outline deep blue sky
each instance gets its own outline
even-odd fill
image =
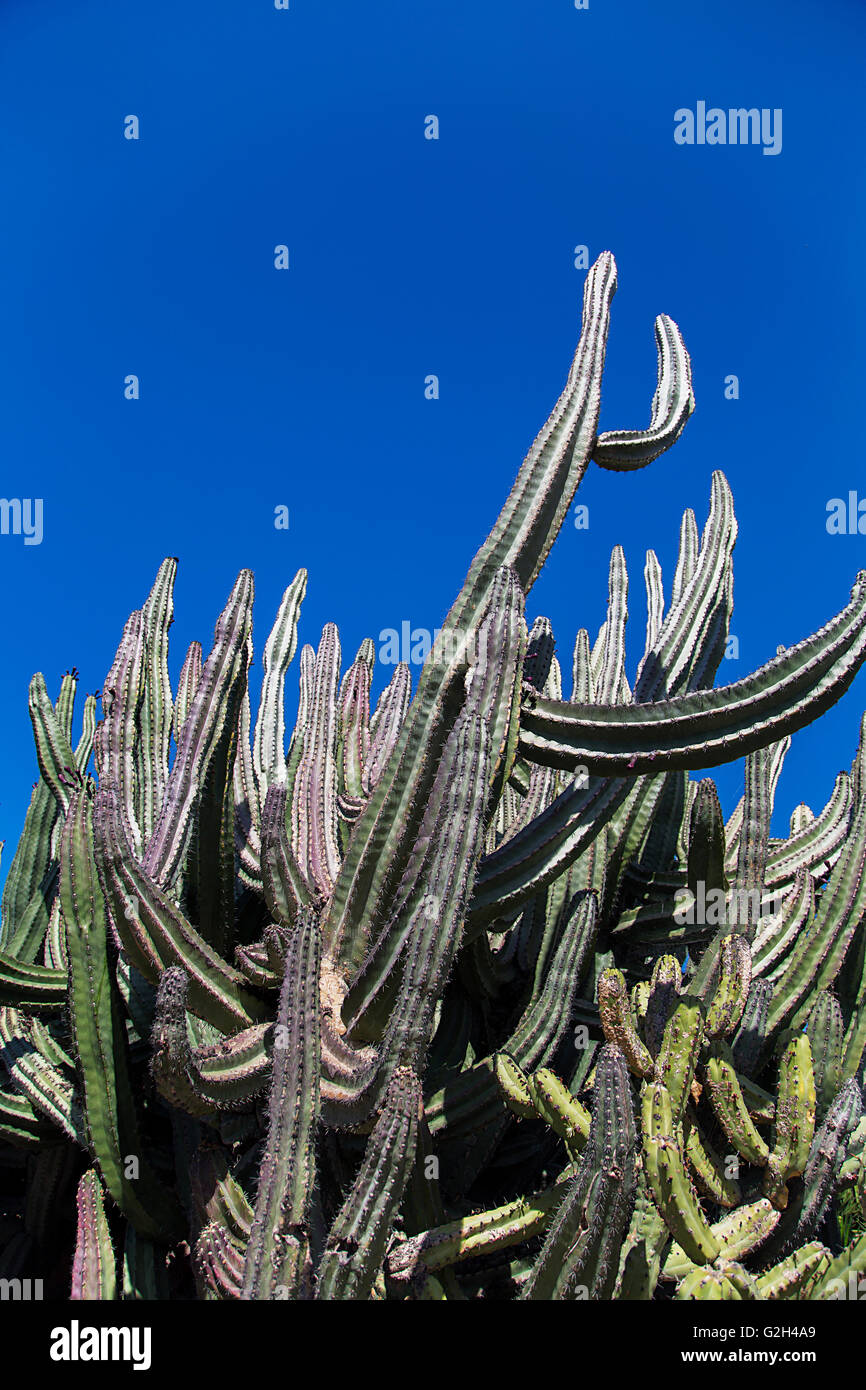
[[[644,550],[657,549],[669,594],[682,509],[706,518],[713,468],[727,472],[739,518],[734,623],[741,659],[724,663],[718,681],[734,680],[813,631],[842,607],[866,552],[864,537],[826,534],[827,499],[866,487],[859,427],[866,373],[862,84],[866,13],[859,0],[730,0],[724,5],[595,0],[582,12],[568,0],[444,0],[426,7],[399,0],[292,0],[288,13],[263,0],[118,4],[116,0],[3,0],[0,4],[0,160],[4,208],[0,238],[0,417],[3,496],[44,499],[44,543],[0,535],[3,604],[1,832],[9,865],[37,768],[26,704],[29,677],[41,669],[54,695],[65,667],[79,667],[82,693],[102,685],[128,612],[143,603],[161,558],[179,556],[172,672],[194,636],[205,644],[240,566],[255,570],[258,655],[284,587],[302,564],[311,574],[299,637],[316,645],[324,622],[337,621],[348,662],[362,639],[405,621],[432,630],[441,620],[564,380],[578,334],[584,273],[573,268],[573,246],[614,251],[619,271],[602,404],[601,428],[644,427],[655,380],[654,316],[663,310],[679,322],[693,361],[697,409],[680,444],[641,473],[617,476],[592,467],[577,499],[590,505],[590,531],[563,531],[528,607],[551,618],[567,671],[576,629],[603,621],[610,547],[622,543],[631,573],[629,675],[644,647]],[[777,796],[776,834],[801,798],[818,810],[854,754],[866,683],[862,673],[838,707],[794,740]],[[674,111],[697,104],[783,109],[783,151],[674,144]],[[742,764],[717,774],[726,812],[741,792]],[[274,270],[275,244],[289,244],[291,269]],[[124,400],[126,374],[140,375],[141,400]],[[426,374],[440,376],[440,400],[424,400]],[[726,374],[739,375],[740,400],[724,400]],[[126,115],[140,117],[140,140],[123,139]],[[273,529],[276,505],[290,507],[290,530]],[[428,114],[440,119],[439,141],[423,139]]]

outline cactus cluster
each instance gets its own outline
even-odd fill
[[[590,461],[617,471],[643,467],[675,443],[694,408],[689,358],[674,322],[657,319],[658,380],[648,429],[598,433],[602,370],[617,269],[605,253],[587,275],[580,340],[564,391],[528,455],[411,691],[409,667],[399,664],[371,713],[375,647],[367,639],[344,672],[336,626],[301,651],[298,716],[286,750],[285,691],[307,579],[302,569],[287,588],[266,644],[255,722],[249,692],[254,579],[243,570],[218,620],[208,658],[192,643],[173,691],[167,666],[176,560],[164,561],[143,607],[129,617],[102,692],[102,720],[90,695],[73,749],[74,671],[52,702],[41,674],[31,682],[30,709],[40,773],[2,898],[0,941],[0,1157],[3,1169],[0,1275],[42,1278],[58,1299],[791,1299],[831,1297],[866,1265],[866,1137],[861,1093],[866,1014],[866,719],[854,762],[818,815],[800,805],[784,840],[770,835],[775,788],[791,736],[841,697],[866,657],[866,573],[858,575],[849,603],[823,628],[736,684],[713,688],[730,627],[736,523],[727,479],[716,472],[703,536],[687,510],[667,606],[658,559],[648,551],[646,650],[630,684],[624,669],[627,573],[621,549],[611,555],[607,617],[595,641],[578,632],[567,700],[549,622],[525,622],[525,602]],[[688,774],[744,758],[745,794],[726,823],[712,779]]]

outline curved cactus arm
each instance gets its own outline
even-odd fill
[[[618,471],[631,471],[644,467],[669,449],[680,436],[695,406],[692,384],[690,359],[677,325],[669,316],[660,313],[654,321],[658,360],[658,381],[652,404],[650,425],[646,430],[608,431],[599,435],[592,454],[593,460],[603,468]]]
[[[248,1109],[250,1101],[261,1094],[271,1079],[274,1042],[274,1029],[272,1025],[259,1024],[234,1035],[223,1043],[204,1046],[190,1050],[187,1074],[196,1096],[212,1110]]]
[[[61,1069],[66,1069],[71,1075],[75,1070],[75,1064],[71,1046],[68,1052],[61,1046],[47,1024],[43,1023],[37,1016],[28,1016],[28,1030],[30,1038],[40,1054],[52,1065]],[[51,1026],[56,1026],[53,1020]]]
[[[720,1249],[716,1262],[720,1269],[728,1262],[742,1260],[761,1247],[763,1252],[764,1245],[777,1227],[780,1219],[779,1214],[766,1198],[760,1198],[729,1212],[709,1228]],[[694,1271],[696,1263],[686,1255],[682,1247],[674,1243],[667,1256],[663,1270],[663,1278],[682,1279]],[[699,1270],[703,1261],[698,1261]]]
[[[813,871],[838,853],[849,829],[853,803],[849,775],[841,771],[837,776],[833,791],[826,805],[819,814],[800,826],[787,839],[769,850],[765,878],[767,888],[788,883],[802,866]]]
[[[169,746],[172,723],[172,694],[168,669],[168,632],[173,620],[173,587],[178,563],[175,557],[163,561],[142,612],[142,632],[144,648],[136,757],[136,816],[145,844],[152,833],[168,780],[169,768]]]
[[[14,1148],[21,1149],[42,1150],[46,1139],[52,1135],[51,1126],[34,1106],[25,1096],[14,1091],[0,1089],[0,1139]]]
[[[866,658],[866,572],[861,572],[847,607],[826,627],[739,682],[714,690],[698,691],[645,705],[587,707],[542,700],[533,701],[521,714],[520,750],[529,760],[568,771],[584,765],[592,772],[615,776],[716,766],[774,742],[805,726],[839,699]]]
[[[76,795],[65,824],[61,844],[61,901],[66,928],[69,971],[70,1018],[83,1088],[84,1110],[90,1144],[105,1185],[118,1206],[142,1233],[159,1239],[176,1232],[182,1219],[176,1202],[152,1171],[143,1154],[127,1062],[124,1029],[117,989],[109,959],[105,903],[94,865],[90,798],[85,788]],[[133,1176],[129,1160],[136,1160]]]
[[[261,801],[272,784],[284,784],[286,778],[285,729],[285,677],[294,655],[297,643],[297,627],[301,604],[305,596],[308,575],[306,569],[300,568],[283,595],[274,624],[265,645],[263,656],[263,679],[253,746],[253,767]]]
[[[179,675],[177,691],[174,700],[172,715],[172,730],[175,742],[179,747],[181,731],[191,707],[197,689],[201,679],[202,669],[202,649],[200,641],[192,641],[189,646]]]
[[[349,1194],[332,1225],[317,1274],[317,1300],[368,1300],[382,1264],[389,1234],[398,1211],[414,1160],[421,1099],[420,1083],[412,1069],[400,1067],[394,1073],[385,1096],[381,1112],[369,1138],[361,1168]]]
[[[301,914],[288,942],[284,979],[276,1018],[268,1132],[260,1168],[258,1193],[246,1256],[242,1298],[264,1300],[280,1296],[296,1299],[308,1294],[311,1269],[309,1242],[309,1218],[316,1173],[315,1146],[320,1104],[320,1071],[319,982],[321,944],[317,914],[308,909]]]
[[[775,802],[775,798],[779,780],[784,766],[785,759],[791,747],[791,738],[785,738],[770,747],[768,751],[770,760],[769,774],[769,794],[771,816]],[[784,648],[780,647],[776,654],[783,654]]]
[[[511,567],[524,594],[531,587],[568,512],[573,497],[587,467],[596,438],[602,374],[611,300],[616,289],[616,268],[612,256],[605,252],[590,270],[585,284],[582,333],[565,389],[526,458],[497,522],[472,562],[467,578],[423,669],[416,696],[386,769],[355,829],[329,911],[326,934],[330,952],[336,957],[342,942],[354,943],[360,924],[400,880],[417,833],[427,795],[450,723],[466,667],[466,643],[471,642],[489,606],[495,575],[502,566]]]
[[[12,1007],[0,1005],[0,1056],[13,1086],[40,1117],[60,1129],[83,1148],[87,1149],[87,1136],[79,1098],[65,1068],[58,1065],[56,1059],[49,1060],[40,1049],[32,1034],[32,1022]]]
[[[114,1300],[117,1295],[117,1277],[116,1260],[105,1210],[103,1190],[98,1171],[90,1168],[80,1179],[77,1192],[77,1229],[69,1300]]]
[[[193,1048],[190,1044],[187,1022],[188,976],[178,967],[171,967],[163,973],[157,997],[152,1037],[151,1073],[159,1091],[173,1105],[191,1115],[213,1119],[215,1112],[247,1108],[269,1083],[272,1075],[273,1025],[257,1025],[220,1042]]]
[[[252,620],[253,580],[250,570],[242,570],[216,626],[213,648],[205,664],[188,713],[181,730],[176,754],[157,822],[142,859],[142,869],[162,888],[173,882],[187,849],[194,822],[194,809],[197,804],[215,752],[223,740],[226,730],[238,717],[238,706],[233,697],[245,683],[249,657],[248,646]]]
[[[12,1005],[31,1013],[43,1011],[55,1011],[63,1007],[66,1000],[67,970],[38,965],[22,964],[13,957],[0,952],[0,1003]]]
[[[609,1043],[602,1049],[597,1066],[589,1137],[577,1173],[557,1213],[522,1295],[524,1300],[601,1299],[610,1298],[618,1271],[620,1248],[629,1226],[637,1192],[637,1134],[629,1074],[623,1057],[616,1046]]]
[[[720,575],[728,561],[736,532],[733,508],[724,475],[713,477],[713,498],[702,547],[683,596],[664,622],[649,668],[642,679],[642,688],[649,692],[661,687],[675,689],[687,683],[702,650],[701,638],[695,638],[695,631],[701,632]],[[526,827],[523,837],[514,837],[512,849],[499,848],[481,867],[478,895],[484,890],[485,880],[516,851],[522,860],[509,871],[518,895],[513,907],[543,886],[587,846],[579,818],[589,791],[613,802],[612,811],[619,808],[624,788],[589,782],[581,766],[580,774],[535,826]],[[509,895],[513,885],[499,884],[499,913],[510,909]],[[658,784],[647,802],[642,793],[642,817],[649,814],[660,790]],[[530,851],[530,841],[550,839],[539,854]],[[552,836],[549,821],[556,818],[563,822],[564,836],[559,826]],[[604,811],[602,821],[591,829],[594,835],[606,819]],[[577,816],[577,827],[570,819]],[[697,625],[689,631],[688,623]]]
[[[151,1074],[158,1090],[174,1106],[193,1116],[210,1116],[212,1107],[199,1097],[188,1076],[191,1053],[187,1030],[186,1009],[188,990],[188,976],[178,967],[171,967],[163,972],[158,991],[152,1036]]]
[[[264,930],[262,943],[252,943],[248,946],[236,946],[234,956],[237,967],[248,982],[259,988],[266,989],[279,989],[282,972],[282,957],[279,958],[279,969],[274,966],[274,956],[275,928],[273,923]]]

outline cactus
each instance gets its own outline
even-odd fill
[[[599,431],[600,393],[616,266],[606,252],[586,277],[581,335],[566,384],[443,623],[412,696],[409,667],[399,665],[371,710],[377,655],[369,637],[345,665],[335,624],[298,649],[307,570],[287,584],[265,644],[259,700],[251,699],[253,574],[242,570],[218,619],[210,652],[192,642],[172,691],[167,658],[177,560],[169,557],[126,624],[102,691],[102,718],[87,695],[75,738],[76,672],[65,674],[55,700],[40,672],[27,692],[38,777],[0,903],[0,1145],[24,1197],[0,1233],[3,1271],[63,1270],[57,1297],[160,1300],[767,1299],[831,1298],[864,1265],[863,1239],[842,1239],[843,1212],[866,1197],[862,1083],[866,1034],[866,718],[851,772],[840,772],[823,810],[795,809],[785,838],[769,833],[776,788],[791,736],[839,699],[866,658],[866,573],[857,575],[848,604],[820,630],[732,686],[714,686],[731,619],[736,518],[726,477],[714,473],[706,527],[686,509],[667,609],[660,562],[646,553],[647,634],[636,672],[625,670],[629,581],[622,548],[611,552],[605,620],[595,640],[579,629],[568,700],[549,620],[525,617],[527,599],[590,463],[627,473],[674,446],[694,409],[689,358],[674,322],[657,318],[658,380],[648,429]],[[709,767],[744,759],[744,796],[725,822]],[[300,697],[293,731],[287,735],[286,683],[296,654]]]

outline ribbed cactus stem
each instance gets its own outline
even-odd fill
[[[607,1043],[598,1060],[589,1137],[577,1173],[554,1220],[523,1293],[523,1299],[609,1298],[616,1280],[621,1245],[631,1218],[637,1186],[636,1152],[638,1143],[629,1075],[624,1055],[615,1044]]]
[[[321,944],[317,914],[308,909],[301,914],[289,941],[276,1021],[267,1136],[260,1167],[258,1193],[245,1261],[242,1297],[246,1299],[298,1298],[310,1295],[309,1217],[316,1171],[315,1141],[319,1117],[320,1072],[319,975]]]

